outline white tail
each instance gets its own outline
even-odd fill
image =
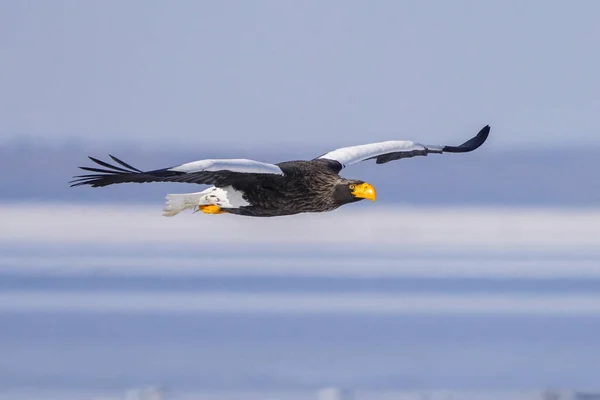
[[[166,199],[165,205],[163,209],[163,216],[174,216],[185,209],[192,208],[197,207],[195,206],[206,204],[206,194],[210,189],[202,192],[179,194],[167,194]]]

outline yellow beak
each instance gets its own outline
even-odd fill
[[[371,201],[375,202],[376,198],[376,192],[375,188],[371,185],[367,183],[362,183],[364,184],[356,185],[354,190],[352,191],[352,195],[353,195],[358,198],[362,198],[371,200]]]

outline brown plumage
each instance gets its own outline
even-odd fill
[[[202,192],[178,195],[169,195],[165,215],[174,215],[186,208],[197,208],[206,213],[227,213],[240,215],[265,217],[291,215],[300,213],[323,212],[332,211],[343,205],[365,199],[376,200],[375,189],[369,184],[362,181],[342,178],[339,174],[344,167],[361,161],[373,159],[379,164],[403,158],[445,153],[465,153],[475,150],[484,143],[491,129],[487,125],[473,138],[459,146],[429,146],[407,141],[390,141],[338,149],[308,161],[288,161],[275,164],[269,164],[248,160],[203,160],[168,168],[148,171],[142,171],[110,155],[115,165],[90,157],[92,161],[105,168],[79,167],[94,174],[75,176],[71,186],[89,185],[96,188],[119,183],[175,182],[215,185]]]

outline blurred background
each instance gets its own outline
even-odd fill
[[[596,120],[600,110],[600,57],[597,52],[599,3],[592,1],[276,1],[36,1],[0,2],[0,399],[207,399],[600,399],[600,136]],[[378,190],[378,202],[352,204],[332,213],[265,219],[183,213],[172,219],[160,216],[165,194],[198,191],[198,186],[179,184],[124,185],[102,188],[70,188],[67,183],[89,156],[104,158],[110,153],[141,169],[156,169],[204,158],[249,158],[267,162],[313,158],[334,148],[383,140],[413,140],[427,144],[459,145],[488,123],[493,128],[488,142],[472,154],[433,155],[380,165],[366,162],[346,169],[342,175],[371,182]]]

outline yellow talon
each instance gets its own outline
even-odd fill
[[[225,211],[221,209],[221,207],[214,205],[203,205],[198,207],[199,210],[206,214],[220,214],[225,213]]]

